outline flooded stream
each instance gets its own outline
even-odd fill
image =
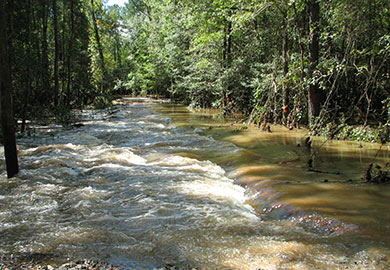
[[[57,126],[37,127],[34,135],[18,139],[21,170],[18,177],[8,180],[3,169],[0,179],[0,253],[35,253],[52,254],[65,257],[101,258],[125,269],[154,269],[164,267],[167,262],[182,267],[191,266],[200,269],[390,269],[390,185],[379,186],[363,184],[358,181],[371,161],[383,164],[390,161],[389,149],[384,146],[379,153],[376,145],[363,145],[315,140],[311,149],[304,148],[305,131],[288,132],[276,129],[271,133],[261,133],[252,129],[244,129],[231,126],[215,114],[190,112],[182,106],[152,102],[148,99],[125,98],[108,110],[79,112],[83,126],[64,129]],[[315,172],[307,170],[307,160],[316,150],[313,166]]]

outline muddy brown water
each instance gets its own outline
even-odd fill
[[[127,269],[154,269],[163,267],[167,262],[181,266],[191,265],[200,269],[388,269],[390,265],[390,185],[363,185],[359,179],[371,161],[384,164],[389,161],[389,149],[384,145],[378,153],[379,145],[338,142],[325,142],[320,138],[314,140],[312,149],[304,148],[305,130],[287,131],[280,127],[272,127],[272,133],[261,133],[254,129],[244,129],[223,119],[212,111],[192,112],[183,106],[161,103],[146,99],[124,98],[109,110],[77,112],[85,126],[66,129],[57,126],[37,127],[35,135],[18,139],[21,170],[17,178],[7,180],[4,171],[0,179],[0,253],[38,253],[89,258],[98,257]],[[314,153],[313,167],[317,172],[308,171],[307,160]]]

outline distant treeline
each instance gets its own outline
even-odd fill
[[[167,96],[195,107],[218,107],[226,114],[238,111],[245,113],[251,121],[263,127],[267,123],[277,123],[292,128],[300,124],[308,125],[313,133],[336,134],[348,125],[372,126],[382,131],[388,128],[390,115],[390,0],[331,0],[327,1],[305,0],[142,0],[131,0],[123,7],[106,7],[103,0],[6,0],[12,81],[16,117],[24,123],[28,119],[54,113],[61,114],[71,109],[89,105],[106,106],[112,94],[155,95]]]
[[[100,106],[107,105],[116,80],[126,78],[130,70],[126,60],[127,55],[121,34],[119,15],[119,7],[105,7],[102,0],[6,0],[6,10],[8,26],[9,50],[15,112],[16,118],[21,121],[23,131],[27,119],[36,119],[47,120],[49,116],[64,115],[71,109],[93,104]]]
[[[252,121],[262,126],[268,122],[294,127],[300,123],[309,125],[313,133],[326,132],[331,136],[350,125],[373,126],[382,130],[389,125],[390,113],[390,0],[331,0],[327,1],[305,0],[267,0],[193,0],[179,1],[171,0],[151,1],[130,1],[133,12],[126,15],[126,26],[129,30],[131,67],[128,79],[123,84],[126,90],[135,94],[150,93],[166,95],[197,107],[214,107],[223,108],[225,113],[240,111],[246,113]]]

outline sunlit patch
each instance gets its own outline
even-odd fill
[[[239,177],[237,176],[257,174],[258,175],[263,175],[267,173],[268,172],[274,173],[276,171],[281,170],[281,167],[278,165],[254,165],[250,166],[242,166],[238,168],[234,171],[234,176]]]
[[[182,190],[186,192],[191,195],[208,197],[212,199],[224,199],[230,201],[235,201],[239,203],[244,203],[247,199],[244,194],[245,190],[241,187],[233,184],[227,181],[226,182],[218,181],[204,180],[206,181],[197,181],[188,183],[184,183],[180,186]]]
[[[360,209],[376,210],[385,217],[389,192],[374,187],[362,188],[311,180],[318,174],[306,172],[305,158],[297,159],[308,150],[295,144],[302,142],[297,134],[280,143],[291,148],[282,156],[279,148],[272,147],[265,142],[278,136],[278,128],[258,141],[260,134],[249,129],[229,138],[231,131],[211,129],[213,122],[200,122],[198,117],[189,118],[187,112],[174,112],[182,123],[169,127],[169,120],[152,111],[150,105],[141,103],[147,99],[127,99],[108,110],[79,111],[84,126],[72,129],[48,129],[40,136],[20,138],[20,157],[22,169],[17,178],[7,179],[4,172],[0,179],[0,251],[15,252],[21,251],[94,257],[98,256],[115,263],[120,262],[130,269],[135,265],[140,269],[153,269],[155,265],[163,267],[168,260],[178,265],[192,265],[202,269],[235,269],[239,270],[282,269],[388,269],[390,252],[383,239],[376,241],[369,237],[385,235],[374,226],[364,235],[369,241],[358,235],[363,230],[355,226],[351,220],[371,224],[369,220],[360,219],[371,216],[359,213]],[[226,140],[247,144],[262,145],[265,149],[242,150]],[[215,136],[221,135],[225,141],[217,141],[211,136],[201,136],[214,130]],[[364,202],[371,203],[365,208],[361,207]],[[236,184],[241,182],[245,187]]]
[[[230,258],[227,258],[224,264],[227,267],[235,269],[245,269],[249,270],[256,269],[311,269],[310,263],[305,260],[306,255],[310,250],[310,246],[294,241],[280,241],[264,238],[263,241],[254,245],[253,243],[248,246],[248,250],[244,250],[243,254],[239,252]]]
[[[110,195],[109,193],[103,190],[98,190],[91,187],[84,187],[86,188],[78,189],[75,192],[74,190],[74,194],[76,194],[78,198],[83,199],[88,199],[95,198],[104,199],[109,197]]]
[[[295,222],[297,226],[302,226],[309,231],[316,233],[320,237],[329,237],[329,236],[333,237],[342,235],[348,233],[357,232],[359,228],[355,225],[351,224],[347,224],[335,219],[313,215],[304,215],[293,219],[294,224]]]
[[[60,144],[43,146],[35,147],[36,148],[19,149],[18,153],[20,156],[29,155],[37,155],[37,154],[49,151],[58,149],[59,150],[79,150],[83,147],[78,146],[80,145],[75,145],[71,143],[67,143],[69,144]]]
[[[108,154],[104,157],[105,162],[111,162],[126,165],[141,165],[145,164],[145,159],[130,152],[126,152],[118,153],[113,152]]]
[[[69,140],[71,140],[75,142],[76,144],[81,145],[98,145],[103,143],[101,140],[94,136],[87,134],[73,134],[69,136]]]
[[[265,180],[269,179],[269,177],[267,176],[243,176],[238,178],[240,184],[245,184],[256,183]]]
[[[114,148],[107,146],[102,147],[98,147],[97,149],[88,151],[87,155],[81,160],[85,165],[89,167],[112,163],[114,164],[118,164],[126,166],[139,165],[145,164],[146,160],[142,157],[133,153],[133,152],[127,149],[121,148]]]

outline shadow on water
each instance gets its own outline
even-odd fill
[[[164,118],[148,105],[131,102],[128,104],[119,104],[110,112],[84,112],[87,121],[79,129],[47,131],[39,136],[21,139],[20,148],[22,171],[16,179],[8,180],[2,175],[0,182],[0,253],[26,253],[57,254],[61,256],[98,257],[128,269],[153,269],[169,263],[185,268],[190,265],[203,269],[340,269],[340,265],[352,269],[360,267],[379,269],[388,266],[388,239],[378,237],[386,235],[389,217],[385,215],[380,219],[379,209],[389,207],[379,203],[388,199],[388,191],[358,185],[344,184],[332,179],[324,183],[305,170],[302,156],[291,150],[284,154],[282,163],[277,159],[284,146],[268,145],[259,139],[255,145],[244,148],[239,142],[249,131],[235,132],[235,138],[230,130],[206,128],[216,123],[205,116],[199,120],[195,114],[179,112],[189,128],[175,126],[176,116],[167,114],[171,118]],[[218,141],[214,139],[213,131],[226,132]],[[365,223],[368,218],[377,223],[370,233],[364,226],[372,226],[372,222]],[[374,207],[378,207],[378,212],[371,214],[363,211]],[[339,199],[348,194],[350,201]],[[365,209],[359,199],[369,206]],[[375,232],[379,227],[383,232]]]
[[[283,215],[287,205],[304,213],[313,213],[330,219],[335,219],[358,228],[358,234],[364,240],[351,239],[346,241],[361,243],[366,241],[374,246],[379,245],[385,248],[389,247],[390,240],[388,236],[390,219],[389,212],[389,206],[386,202],[390,199],[390,190],[389,185],[379,186],[363,184],[361,178],[370,163],[375,162],[384,165],[390,160],[390,153],[387,146],[381,147],[376,144],[331,141],[321,138],[314,138],[311,149],[304,147],[304,141],[307,136],[306,131],[301,130],[288,132],[281,127],[272,127],[272,133],[260,132],[254,129],[225,123],[221,119],[211,116],[206,112],[198,112],[189,116],[183,107],[175,107],[169,111],[164,108],[164,113],[172,117],[172,124],[186,128],[200,129],[202,134],[220,140],[233,143],[242,149],[231,156],[214,159],[210,159],[221,165],[228,171],[228,175],[256,194],[261,194],[271,189],[271,198],[277,198],[275,203],[269,203],[270,207],[264,207],[264,211],[279,209],[282,214],[276,214],[276,219]],[[309,171],[308,160],[314,155],[313,170]],[[323,224],[309,217],[309,223]],[[197,123],[197,115],[202,115],[202,119]]]

